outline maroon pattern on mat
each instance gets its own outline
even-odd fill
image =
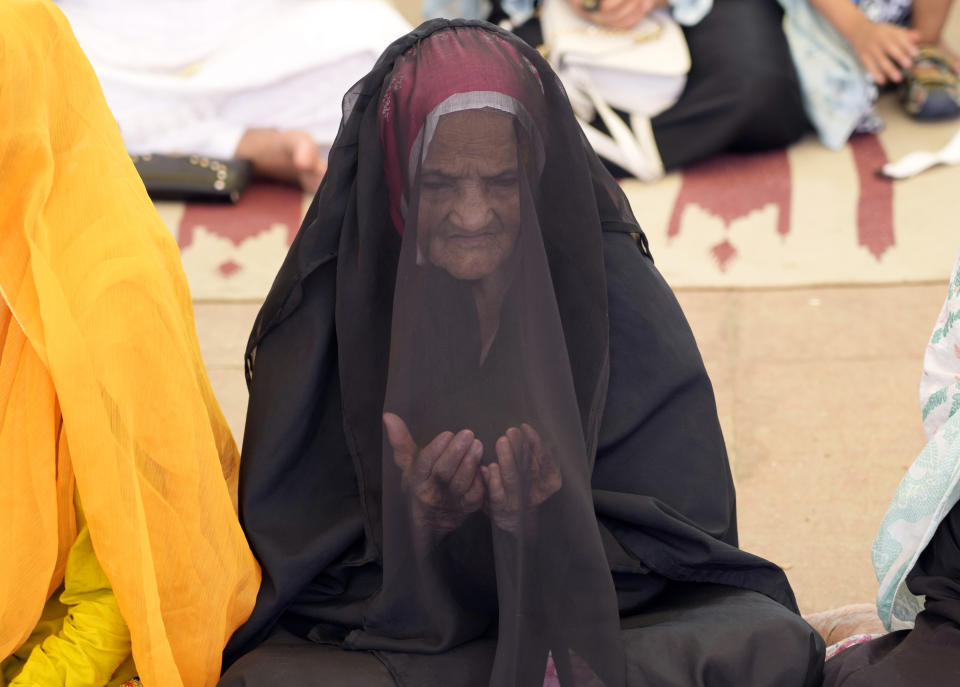
[[[268,183],[253,183],[246,189],[237,204],[205,203],[187,203],[179,226],[178,243],[181,250],[193,244],[195,229],[202,227],[211,233],[224,237],[239,246],[243,240],[254,236],[276,224],[281,224],[287,227],[287,244],[291,243],[298,230],[302,215],[303,193],[300,189],[284,185]],[[224,276],[228,276],[241,267],[229,260],[218,267]]]
[[[680,235],[685,209],[694,204],[723,222],[723,238],[709,249],[720,273],[726,272],[731,262],[738,257],[737,243],[750,240],[744,231],[734,237],[729,231],[734,221],[772,204],[777,208],[776,233],[783,238],[790,234],[793,189],[791,168],[787,150],[777,150],[763,153],[723,155],[688,168],[681,175],[680,189],[674,204],[667,229],[668,240]],[[305,197],[299,189],[284,185],[259,182],[250,185],[235,205],[195,203],[185,204],[177,235],[181,250],[193,245],[198,227],[237,246],[278,224],[286,228],[286,244],[293,242],[301,220]],[[887,251],[895,245],[892,183],[875,177],[875,171],[888,161],[880,139],[873,135],[854,136],[849,144],[859,183],[859,196],[857,200],[857,239],[879,262]],[[244,269],[226,254],[216,268],[222,277],[230,277]]]
[[[858,230],[858,244],[867,248],[879,262],[885,252],[895,244],[893,221],[893,185],[889,180],[881,179],[876,176],[876,171],[889,161],[879,139],[874,135],[853,136],[849,142],[859,177],[860,191],[857,216]]]
[[[667,235],[672,238],[680,233],[681,219],[688,204],[695,204],[721,219],[727,229],[732,221],[772,203],[778,208],[777,234],[785,237],[790,231],[791,197],[791,172],[786,150],[778,150],[765,153],[726,155],[712,159],[689,168],[683,173],[681,187],[672,212]],[[728,237],[710,249],[720,270],[725,272],[727,264],[737,255],[737,250]]]

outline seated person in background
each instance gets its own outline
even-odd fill
[[[907,82],[901,92],[908,112],[919,118],[940,118],[960,115],[960,83],[957,76],[958,58],[942,43],[941,34],[953,0],[779,0],[786,14],[784,27],[803,90],[806,110],[823,143],[833,149],[841,148],[853,133],[875,133],[884,127],[874,108],[879,86],[901,82],[906,74]]]
[[[873,548],[874,564],[880,584],[877,605],[880,617],[891,633],[840,651],[826,663],[825,687],[954,687],[960,678],[960,411],[960,257],[958,253],[943,308],[926,351],[920,393],[924,427],[929,441],[902,481],[884,519]]]
[[[0,684],[20,687],[101,686],[139,673],[148,685],[210,685],[219,674],[223,645],[253,607],[260,574],[234,512],[238,453],[207,380],[194,331],[190,298],[175,242],[145,194],[90,67],[60,11],[48,1],[14,0],[0,3],[0,251],[0,547]]]
[[[651,168],[670,172],[723,152],[770,150],[784,147],[801,138],[809,129],[798,80],[782,28],[783,13],[776,3],[765,0],[668,0],[601,0],[593,12],[582,9],[591,5],[581,0],[549,0],[570,3],[580,15],[601,27],[612,29],[629,29],[654,9],[671,6],[674,19],[682,26],[692,62],[684,89],[676,103],[650,120],[655,150],[649,151]],[[467,16],[479,18],[492,4],[481,0],[425,0],[425,16]],[[500,0],[494,8],[494,18],[508,14],[517,26],[529,19],[535,8],[536,0]],[[535,43],[539,42],[539,30],[532,39],[519,28],[517,32]],[[599,118],[592,123],[602,129]]]
[[[342,94],[372,67],[376,57],[395,36],[411,28],[386,0],[176,0],[160,3],[134,3],[123,0],[58,0],[96,71],[130,153],[190,153],[221,159],[235,157],[251,159],[259,175],[297,184],[313,193],[325,169],[325,156],[340,123]]]
[[[519,685],[700,687],[739,684],[761,687],[819,686],[824,644],[799,616],[783,570],[737,548],[735,495],[710,383],[677,301],[653,266],[646,243],[621,190],[586,144],[558,80],[537,51],[488,23],[437,20],[398,40],[346,98],[348,107],[327,174],[253,329],[246,356],[250,394],[240,485],[240,518],[265,574],[256,609],[226,647],[223,685],[443,685],[472,687]]]

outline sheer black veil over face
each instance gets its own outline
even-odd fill
[[[541,133],[526,128],[522,118],[484,105],[482,95],[466,110],[452,110],[439,117],[432,137],[417,136],[426,150],[413,149],[410,158],[421,161],[406,188],[408,207],[393,302],[389,371],[384,406],[399,435],[389,425],[382,452],[383,587],[368,610],[366,628],[348,639],[357,648],[443,651],[495,630],[499,636],[490,684],[527,684],[545,672],[549,656],[570,677],[573,666],[611,686],[624,682],[616,598],[593,513],[586,443],[563,330],[531,188],[539,182],[540,162],[523,153]],[[602,289],[602,263],[595,251],[593,282]],[[429,448],[446,443],[447,447],[434,462]],[[596,412],[585,419],[595,432],[600,420]],[[458,454],[454,444],[467,441]]]
[[[424,159],[417,187],[417,255],[460,281],[478,281],[482,285],[506,284],[511,278],[521,219],[519,190],[520,158],[512,119],[496,110],[470,109],[450,113],[441,117]]]
[[[347,636],[349,646],[373,650],[442,652],[492,632],[498,636],[489,684],[527,684],[543,676],[550,658],[572,686],[574,669],[610,686],[624,683],[616,598],[593,511],[584,424],[596,435],[605,372],[605,325],[582,333],[581,348],[595,358],[596,375],[584,392],[586,415],[581,412],[544,242],[544,232],[575,233],[574,225],[542,228],[533,195],[543,172],[543,88],[531,66],[508,45],[473,32],[450,31],[426,40],[397,66],[387,96],[425,114],[422,118],[396,114],[380,135],[396,137],[403,177],[403,237],[393,297],[387,382],[382,411],[388,412],[380,452],[369,451],[366,470],[380,473],[383,585],[367,609],[364,628]],[[448,93],[437,89],[429,66],[441,55],[462,53],[461,66],[479,52],[485,69],[518,73],[494,92],[491,87]],[[595,303],[603,304],[603,269],[597,234],[581,233],[581,287],[596,289]],[[356,434],[375,433],[369,419],[378,417],[373,405],[355,420],[364,425]],[[359,366],[341,361],[342,380]]]
[[[708,379],[676,303],[651,264],[645,241],[621,191],[586,144],[555,75],[537,53],[488,23],[437,20],[398,40],[345,98],[342,128],[331,153],[328,173],[253,328],[246,357],[250,400],[241,469],[240,516],[265,575],[256,609],[227,647],[226,665],[260,642],[278,622],[318,641],[377,652],[395,676],[412,684],[445,671],[439,655],[466,657],[457,685],[541,684],[549,658],[564,685],[626,685],[625,662],[619,638],[619,615],[657,594],[665,580],[704,581],[756,589],[793,608],[793,598],[780,569],[737,549],[733,488]],[[624,293],[628,281],[647,290]],[[680,323],[674,330],[660,327],[660,320]]]

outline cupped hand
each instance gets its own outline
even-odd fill
[[[522,424],[520,428],[512,427],[499,438],[495,446],[498,462],[480,468],[487,491],[486,509],[490,517],[500,529],[517,534],[525,523],[532,523],[532,515],[540,505],[561,488],[562,484],[561,472],[551,452],[544,444],[536,430],[528,424]]]
[[[653,10],[666,4],[657,0],[601,0],[597,10],[589,12],[582,9],[582,0],[568,0],[579,16],[597,25],[616,30],[626,30],[634,27]]]
[[[484,498],[484,486],[478,469],[483,453],[483,445],[469,429],[457,433],[443,432],[421,449],[416,444],[403,420],[396,414],[384,413],[383,420],[389,442],[393,450],[395,462],[402,472],[401,490],[411,498],[414,523],[420,536],[446,534],[459,527],[468,515],[482,508]]]
[[[901,68],[909,68],[913,63],[913,59],[917,54],[921,35],[916,31],[891,24],[873,22],[864,17],[850,36],[850,42],[863,66],[878,85],[903,80]]]

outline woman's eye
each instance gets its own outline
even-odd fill
[[[429,191],[436,191],[449,189],[453,187],[452,182],[443,180],[424,180],[420,183],[422,188]]]
[[[517,176],[508,176],[496,177],[488,182],[490,185],[496,188],[512,188],[516,187],[518,181]]]

